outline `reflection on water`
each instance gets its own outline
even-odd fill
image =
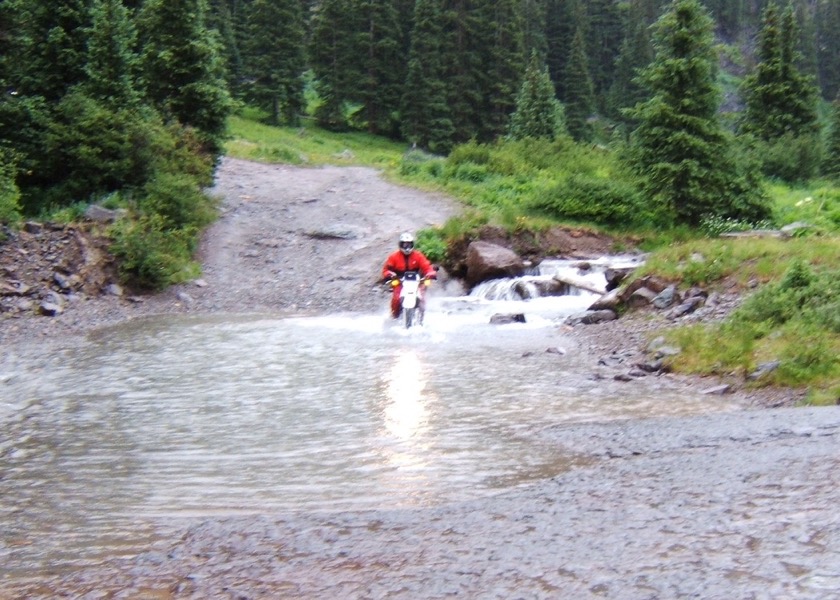
[[[687,395],[669,378],[647,378],[632,386],[592,376],[593,361],[572,348],[565,356],[544,353],[545,347],[565,345],[561,333],[537,317],[528,324],[497,327],[474,323],[474,311],[443,301],[430,303],[426,328],[407,330],[377,315],[276,320],[261,318],[161,318],[104,331],[87,344],[44,355],[36,345],[11,349],[0,361],[0,561],[19,576],[144,548],[153,532],[151,524],[164,517],[293,511],[328,511],[431,504],[466,499],[558,473],[575,460],[537,442],[532,433],[557,422],[614,419],[708,411],[708,398]],[[717,398],[715,409],[730,408]]]

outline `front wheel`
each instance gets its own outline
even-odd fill
[[[415,314],[416,308],[404,308],[405,328],[409,328],[413,325],[415,318]]]

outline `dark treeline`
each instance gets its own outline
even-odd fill
[[[441,155],[470,140],[480,143],[552,130],[557,121],[576,141],[636,140],[631,164],[646,165],[640,174],[679,158],[644,154],[644,135],[662,131],[657,118],[673,129],[695,127],[711,158],[720,158],[719,146],[734,146],[727,134],[738,133],[738,150],[759,157],[764,174],[795,180],[815,175],[822,164],[822,136],[817,117],[818,97],[832,101],[840,87],[840,2],[832,0],[802,0],[774,3],[763,0],[625,0],[4,0],[0,5],[0,159],[0,179],[7,208],[11,196],[25,213],[112,196],[159,220],[147,226],[170,231],[197,226],[208,217],[179,198],[209,182],[223,146],[226,119],[238,102],[262,108],[273,124],[297,125],[304,116],[331,130],[361,130],[401,140]],[[729,117],[718,131],[722,100],[718,86],[720,65],[744,83],[726,98]],[[685,72],[668,72],[668,57],[685,65]],[[662,107],[681,113],[677,126]],[[676,147],[672,138],[647,143]],[[687,109],[684,100],[695,95],[696,106]],[[730,195],[740,187],[722,183]],[[706,169],[705,158],[689,157]]]

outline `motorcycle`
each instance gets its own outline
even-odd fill
[[[431,279],[421,277],[420,273],[416,271],[406,271],[401,277],[392,279],[390,284],[394,287],[400,286],[400,302],[405,325],[406,328],[411,328],[414,324],[423,325],[424,311],[425,309],[422,294],[421,286],[427,286],[431,284]]]

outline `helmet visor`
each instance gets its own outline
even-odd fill
[[[414,245],[414,243],[410,241],[400,241],[399,243],[399,247],[404,250],[409,250],[413,249]]]

